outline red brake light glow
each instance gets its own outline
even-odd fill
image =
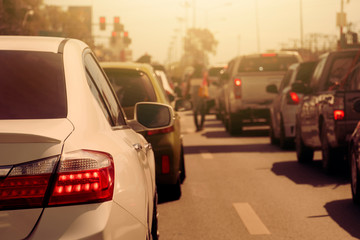
[[[234,95],[236,99],[240,99],[242,95],[241,92],[241,87],[242,83],[241,79],[237,78],[235,79],[234,80]]]
[[[293,92],[289,92],[288,95],[288,104],[299,104],[300,100],[300,99],[297,93]]]
[[[174,131],[174,127],[172,126],[169,127],[160,129],[151,130],[147,131],[147,135],[150,136],[160,134],[169,133]]]
[[[4,167],[0,168],[0,210],[9,209],[34,208],[44,207],[48,205],[52,206],[61,205],[100,202],[107,201],[112,199],[114,184],[114,164],[111,155],[102,152],[87,150],[80,150],[63,154],[59,161],[59,156],[52,157],[14,166]],[[57,166],[57,171],[54,170]]]
[[[54,189],[49,201],[49,205],[54,205],[73,204],[93,202],[102,202],[112,199],[114,183],[114,169],[112,157],[106,153],[86,150],[81,150],[64,155],[60,161],[58,172]]]
[[[337,120],[343,120],[345,116],[344,110],[334,110],[333,115],[334,113],[334,119]]]
[[[241,79],[235,79],[234,82],[235,86],[241,86]]]
[[[51,175],[58,160],[58,156],[49,158],[14,166],[11,170],[6,178],[0,181],[0,209],[12,209],[27,208],[42,207],[46,192],[48,188]]]
[[[275,53],[265,53],[260,55],[263,57],[274,57],[278,55]]]

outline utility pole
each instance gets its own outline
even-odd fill
[[[300,0],[300,46],[302,50],[304,48],[303,33],[303,19],[302,4],[302,0]]]
[[[260,42],[259,29],[258,14],[258,0],[255,0],[255,7],[256,27],[257,44],[257,50],[260,54]]]

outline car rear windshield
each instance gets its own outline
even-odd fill
[[[67,117],[67,106],[64,73],[61,55],[56,53],[28,51],[0,51],[0,119],[39,119],[62,118]]]
[[[122,107],[130,107],[134,106],[138,102],[157,102],[155,91],[148,76],[144,73],[140,71],[128,69],[104,68],[105,71],[118,97]]]
[[[277,71],[286,71],[291,64],[299,62],[298,61],[298,59],[294,56],[289,56],[267,55],[260,55],[255,57],[251,56],[245,57],[241,60],[238,70],[239,74],[241,72],[256,72]]]

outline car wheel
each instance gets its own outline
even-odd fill
[[[180,199],[181,195],[182,195],[181,188],[181,181],[179,176],[177,183],[176,184],[172,186],[171,191],[171,197],[173,200],[177,200]]]
[[[243,133],[242,132],[242,124],[241,119],[238,118],[231,114],[229,114],[228,121],[227,126],[228,124],[228,129],[227,129],[231,135],[235,135]]]
[[[181,150],[180,165],[180,182],[183,183],[186,177],[185,163],[184,156],[183,146],[181,146]]]
[[[152,221],[151,234],[152,240],[158,240],[159,238],[158,223],[158,219],[157,202],[157,197],[155,197],[154,202]]]
[[[360,184],[358,162],[358,158],[353,147],[352,147],[350,151],[350,155],[351,173],[351,184],[352,198],[354,203],[358,205],[360,205]]]
[[[302,139],[301,136],[301,132],[300,127],[297,127],[296,134],[295,144],[296,150],[297,159],[299,163],[308,163],[312,161],[313,159],[314,154],[314,150],[308,147],[304,144]]]
[[[322,126],[321,137],[321,142],[322,162],[322,166],[323,170],[327,173],[332,173],[334,170],[334,166],[336,162],[338,155],[339,155],[336,149],[332,148],[329,143],[327,138],[326,131],[325,123],[324,122]]]
[[[275,137],[274,129],[272,121],[270,119],[270,125],[269,132],[270,142],[273,146],[274,145],[278,144],[278,141]]]
[[[280,138],[279,142],[280,148],[284,149],[288,149],[290,146],[290,142],[288,138],[286,136],[284,124],[282,119],[281,118],[280,127]]]

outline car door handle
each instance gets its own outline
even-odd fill
[[[146,151],[153,149],[152,148],[152,147],[151,143],[146,143],[145,146]]]
[[[137,143],[133,145],[134,149],[137,151],[141,151],[143,147],[142,146],[141,144]]]

